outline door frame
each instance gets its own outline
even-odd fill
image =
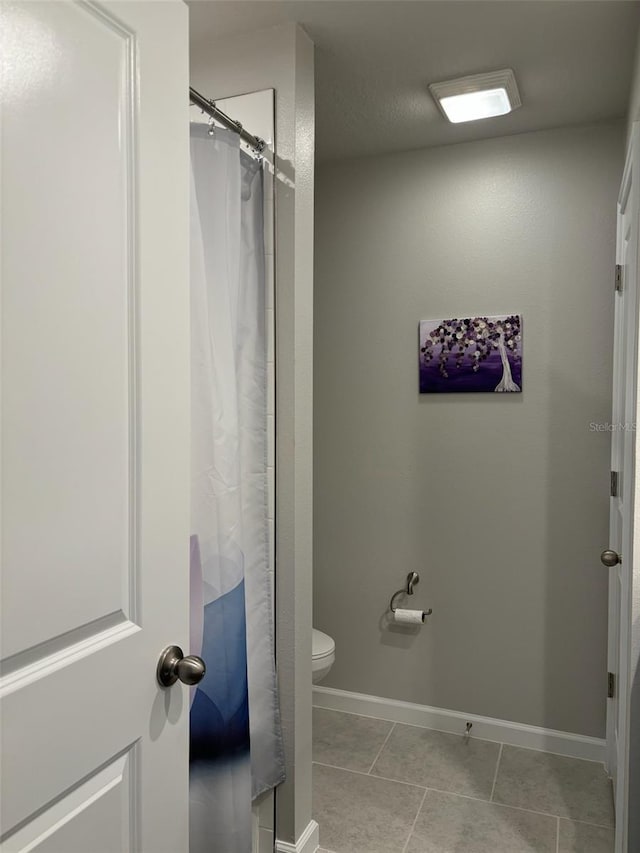
[[[634,547],[635,501],[637,478],[640,467],[636,462],[638,450],[634,426],[629,433],[630,455],[623,458],[622,478],[629,481],[627,522],[622,531],[621,551],[622,559],[621,570],[627,574],[623,579],[622,589],[628,592],[627,598],[620,601],[618,625],[615,618],[615,606],[612,599],[615,582],[614,569],[610,569],[609,599],[608,669],[615,674],[615,702],[607,700],[606,749],[606,767],[611,776],[615,772],[615,853],[626,853],[628,845],[629,791],[629,760],[631,685],[632,589],[635,558]],[[625,368],[621,380],[625,385],[625,413],[631,413],[634,424],[638,422],[638,382],[640,378],[638,358],[638,307],[640,283],[640,233],[640,122],[635,122],[632,127],[628,142],[621,185],[617,202],[616,263],[623,264],[622,208],[631,209],[631,220],[637,224],[629,235],[630,248],[626,254],[633,260],[623,268],[623,286],[626,291],[632,281],[634,285],[627,291],[630,298],[624,309],[628,312]],[[617,715],[619,720],[617,745],[615,737]],[[619,367],[618,362],[614,360],[614,371]]]

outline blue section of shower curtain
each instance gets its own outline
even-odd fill
[[[249,721],[244,580],[232,590],[204,607],[202,655],[206,665],[206,674],[196,689],[191,708],[190,727],[190,763],[209,762],[250,751]]]
[[[251,768],[247,662],[245,588],[244,578],[227,592],[220,593],[204,578],[199,538],[192,534],[190,553],[191,585],[191,628],[190,651],[203,657],[206,667],[205,677],[191,690],[190,731],[190,852],[195,853],[249,853],[251,846],[249,811]],[[210,554],[207,566],[210,581],[224,571],[236,577],[243,577],[243,563],[241,553],[237,551],[235,560]]]

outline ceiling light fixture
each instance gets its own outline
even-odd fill
[[[521,101],[513,71],[509,69],[469,76],[453,80],[430,84],[429,89],[437,104],[447,119],[453,124],[504,115],[521,106]]]

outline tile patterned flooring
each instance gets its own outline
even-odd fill
[[[320,825],[321,853],[611,853],[613,849],[613,810],[611,786],[602,764],[471,738],[329,710],[315,708],[313,722],[314,795],[313,815]]]

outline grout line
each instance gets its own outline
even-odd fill
[[[437,789],[427,786],[427,789],[435,792],[468,799],[492,805],[498,808],[504,808],[553,818],[559,821],[563,819],[569,820],[573,822],[587,823],[583,821],[575,821],[571,818],[567,818],[547,812],[534,810],[521,806],[516,806],[499,802],[492,802],[468,795]],[[598,824],[594,824],[590,823],[586,825],[601,828],[611,829],[614,827]],[[378,779],[383,777],[374,777]],[[386,780],[389,781],[396,781],[394,780]]]
[[[559,853],[560,830],[560,819],[558,816],[557,820],[556,839],[556,853]]]
[[[416,824],[422,808],[424,804],[428,792],[428,788],[424,793],[407,837],[407,839],[402,849],[401,853],[406,853],[408,846],[410,842],[415,829]]]
[[[591,823],[584,821],[577,821],[570,817],[560,816],[547,812],[535,810],[520,806],[516,806],[504,803],[496,802],[448,790],[436,788],[418,783],[401,780],[383,776],[371,775],[363,771],[354,770],[314,760],[313,764],[363,776],[370,778],[434,792],[493,805],[499,808],[504,808],[553,818],[558,820],[563,819],[578,823],[582,823],[591,826],[606,829],[614,829],[613,825]]]
[[[317,710],[331,711],[335,713],[343,714],[353,716],[362,717],[366,719],[371,719],[390,723],[396,725],[412,725],[405,723],[399,722],[386,717],[378,716],[374,716],[353,711],[349,711],[328,707],[321,705],[313,704],[312,707]],[[418,726],[416,727],[425,728],[422,726]]]
[[[354,774],[377,780],[390,782],[424,790],[426,789],[426,786],[401,780],[375,775],[370,775],[369,772],[350,769],[318,761],[314,761],[313,764]]]
[[[369,776],[388,741],[397,724],[393,723],[383,742],[374,759],[368,771]]]
[[[439,789],[428,787],[427,789],[435,792],[463,798],[492,805],[498,808],[503,808],[530,813],[553,818],[558,820],[558,816],[545,812],[536,811],[532,809],[528,809],[523,807],[509,805],[502,803],[497,803],[482,799],[481,798]]]
[[[599,824],[577,819],[571,817],[563,816],[559,816],[559,820],[566,820],[575,823],[584,824],[590,826],[595,826],[600,828],[604,828],[608,829],[615,830],[615,824]]]
[[[493,802],[493,799],[498,776],[499,769],[503,751],[504,744],[501,744],[497,760],[491,791],[489,802]]]

